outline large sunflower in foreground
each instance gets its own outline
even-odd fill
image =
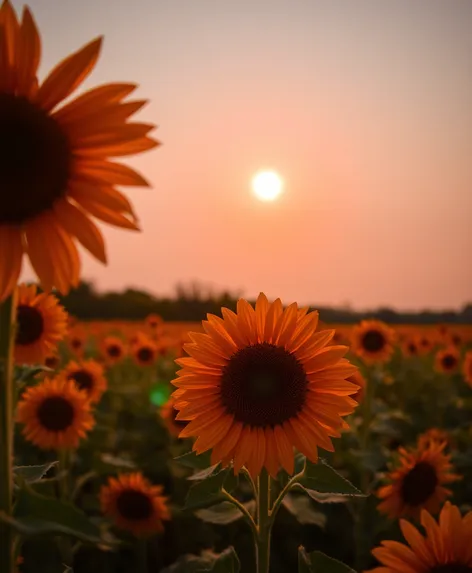
[[[163,486],[154,486],[139,473],[121,475],[116,478],[109,478],[108,485],[102,487],[100,494],[100,501],[103,514],[111,518],[119,528],[130,532],[137,536],[146,536],[163,532],[163,521],[170,519],[170,512],[167,506],[167,498],[162,496]]]
[[[58,378],[47,380],[26,390],[18,403],[17,420],[24,425],[23,432],[27,440],[43,449],[62,449],[77,448],[80,441],[94,425],[94,419],[90,411],[90,402],[85,393],[77,389],[74,382]]]
[[[80,262],[75,240],[79,241],[94,257],[106,263],[104,239],[91,217],[119,227],[137,229],[136,217],[127,198],[115,189],[115,185],[147,186],[147,182],[129,167],[110,161],[110,157],[126,156],[153,148],[158,144],[149,135],[153,125],[128,121],[146,102],[142,100],[124,102],[137,85],[126,83],[106,84],[90,90],[71,101],[64,103],[92,71],[99,56],[102,40],[98,38],[60,62],[40,85],[37,76],[41,52],[40,36],[30,11],[26,6],[20,23],[10,2],[5,0],[0,9],[0,184],[2,191],[2,206],[0,213],[0,301],[13,291],[21,270],[23,255],[26,253],[45,291],[55,287],[63,294],[78,283]]]
[[[380,567],[372,569],[369,573],[472,573],[472,552],[471,548],[472,532],[472,510],[462,517],[458,507],[446,502],[437,521],[425,509],[421,513],[421,523],[424,529],[424,535],[417,530],[412,524],[405,520],[400,520],[401,531],[408,545],[393,541],[383,541],[381,547],[375,548],[372,552],[375,558],[381,563]]]
[[[38,293],[35,285],[28,286],[23,284],[18,286],[17,293],[15,344],[14,352],[16,364],[28,363],[32,364],[43,363],[47,356],[55,352],[58,342],[65,336],[67,327],[67,313],[53,294]]]
[[[385,362],[389,360],[394,350],[393,344],[395,339],[395,331],[382,321],[374,320],[364,320],[353,328],[351,336],[352,346],[352,351],[362,358],[366,363]]]
[[[450,462],[450,456],[442,453],[448,443],[444,443],[432,442],[415,450],[408,451],[403,448],[399,449],[400,456],[399,466],[390,473],[388,477],[391,483],[378,489],[377,496],[382,500],[378,507],[379,511],[384,512],[392,518],[407,516],[418,518],[422,508],[434,514],[438,512],[445,500],[452,492],[443,485],[459,480],[461,477],[452,473],[453,468]]]
[[[170,397],[167,401],[161,408],[159,413],[161,417],[164,422],[169,433],[170,434],[175,437],[178,437],[184,427],[185,428],[189,422],[175,419],[178,413],[174,406],[175,402],[175,398]]]
[[[76,361],[69,362],[61,374],[65,378],[74,382],[78,389],[84,391],[92,404],[98,402],[107,388],[107,381],[104,375],[104,367],[93,359],[76,362]]]
[[[212,463],[228,464],[233,460],[235,473],[245,465],[253,476],[259,475],[263,466],[275,477],[281,466],[291,475],[294,469],[294,447],[313,461],[317,460],[319,446],[328,451],[334,451],[330,437],[338,437],[343,426],[343,417],[351,413],[358,404],[348,396],[358,391],[358,386],[345,379],[357,370],[343,357],[349,348],[342,346],[329,346],[335,330],[316,331],[319,313],[300,309],[293,303],[284,310],[279,298],[272,305],[261,292],[254,309],[246,300],[238,300],[237,313],[222,308],[223,319],[210,314],[203,323],[204,333],[190,333],[191,342],[184,346],[189,356],[175,361],[182,367],[173,383],[180,390],[173,394],[179,420],[190,421],[179,436],[196,438],[193,448],[198,454],[212,448]]]

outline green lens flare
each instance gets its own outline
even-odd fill
[[[168,400],[170,396],[171,389],[162,385],[158,385],[151,389],[150,394],[150,400],[153,405],[157,406],[161,406],[165,404]]]

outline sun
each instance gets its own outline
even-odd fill
[[[254,176],[252,180],[252,189],[257,198],[263,201],[273,201],[279,197],[283,189],[283,182],[280,176],[275,171],[261,171]]]

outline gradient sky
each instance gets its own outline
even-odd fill
[[[176,282],[197,279],[218,289],[228,287],[252,297],[261,290],[284,301],[337,305],[349,302],[355,309],[387,305],[403,309],[457,307],[472,299],[472,4],[471,0],[136,0],[30,0],[43,40],[42,76],[58,61],[96,36],[105,35],[104,48],[97,67],[84,86],[111,81],[134,81],[141,84],[137,95],[152,100],[139,116],[160,126],[155,135],[164,143],[160,148],[129,161],[149,178],[154,188],[129,190],[144,232],[138,234],[103,226],[108,245],[109,267],[104,267],[83,255],[83,278],[93,279],[99,289],[143,288],[156,294],[172,294]],[[250,190],[250,179],[257,170],[267,167],[277,170],[285,180],[285,194],[276,204],[257,202]]]

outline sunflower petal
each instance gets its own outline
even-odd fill
[[[36,76],[41,56],[41,43],[39,33],[32,15],[27,6],[23,11],[22,21],[19,33],[19,44],[17,70],[16,89],[18,95],[32,96],[32,90],[36,84]]]
[[[54,68],[40,87],[36,95],[35,103],[47,112],[53,109],[76,89],[90,73],[94,67],[99,56],[103,37],[99,37],[65,59]]]

